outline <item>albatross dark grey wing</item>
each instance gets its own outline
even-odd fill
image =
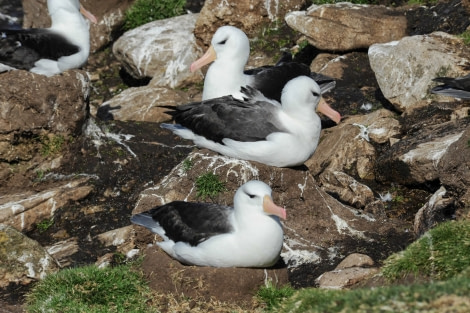
[[[71,43],[63,36],[48,29],[4,29],[0,31],[0,62],[15,68],[28,70],[34,67],[34,63],[41,59],[47,59],[56,60],[61,57],[71,55],[80,51],[79,47]]]
[[[175,201],[164,205],[156,207],[146,212],[140,213],[132,216],[131,221],[136,224],[149,228],[161,227],[164,231],[166,236],[175,242],[188,242],[190,245],[195,246],[213,236],[228,233],[233,231],[230,221],[230,217],[233,211],[232,207],[218,205],[211,203],[199,203],[179,201]]]
[[[189,129],[196,134],[204,137],[215,142],[223,144],[222,139],[227,138],[232,139],[237,141],[250,142],[265,140],[268,135],[275,132],[281,132],[285,131],[278,119],[276,113],[281,105],[277,106],[271,102],[254,99],[251,96],[258,94],[254,92],[247,94],[247,99],[243,101],[236,99],[231,96],[227,96],[173,107],[166,107],[172,110],[165,112],[172,116],[175,122]],[[164,123],[162,127],[167,128]]]

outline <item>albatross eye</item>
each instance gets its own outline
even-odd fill
[[[317,93],[313,91],[312,92],[312,93],[314,97],[318,97],[321,96]]]
[[[217,44],[224,45],[226,43],[227,39],[225,39],[221,41]]]
[[[252,199],[256,197],[255,195],[249,194],[247,195]]]

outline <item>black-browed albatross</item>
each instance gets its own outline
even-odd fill
[[[240,187],[235,194],[233,208],[212,203],[198,203],[175,201],[132,216],[131,221],[135,224],[143,226],[162,237],[164,241],[156,243],[170,256],[184,264],[201,266],[224,267],[269,267],[275,264],[278,260],[283,243],[283,231],[278,217],[286,219],[286,210],[274,204],[271,195],[271,188],[266,184],[260,181],[249,181]]]
[[[284,85],[290,80],[301,75],[311,76],[320,86],[323,94],[335,86],[336,82],[333,78],[325,76],[321,74],[311,72],[309,67],[304,64],[291,61],[291,56],[289,53],[290,58],[283,57],[275,66],[264,66],[259,68],[248,70],[244,69],[249,58],[250,51],[249,40],[245,33],[241,30],[233,26],[221,26],[215,33],[211,41],[211,45],[203,56],[199,59],[191,64],[190,70],[193,72],[212,62],[205,76],[202,99],[203,100],[229,95],[241,98],[240,89],[242,87],[249,86],[259,90],[269,99],[273,99],[279,102]]]
[[[161,127],[169,129],[182,138],[192,140],[198,146],[210,149],[224,155],[240,159],[260,162],[271,166],[284,167],[289,167],[301,165],[313,155],[319,140],[321,129],[321,118],[316,114],[316,109],[337,123],[341,120],[340,114],[327,105],[321,97],[320,87],[313,79],[307,76],[300,76],[293,79],[286,84],[283,90],[280,103],[265,97],[257,90],[250,87],[242,88],[244,100],[239,100],[232,96],[226,96],[187,104],[174,107],[166,107],[171,110],[166,112],[171,115],[177,124],[161,124]]]
[[[450,77],[438,77],[432,80],[443,84],[435,87],[431,90],[432,93],[439,94],[456,98],[463,99],[470,99],[470,74],[467,74],[466,76],[454,78]]]
[[[87,61],[90,48],[89,29],[89,25],[82,14],[95,23],[97,22],[95,17],[81,6],[78,0],[48,0],[47,5],[52,24],[50,28],[18,29],[0,29],[0,64],[1,62],[0,71],[15,69],[21,69],[28,70],[34,73],[50,76],[60,73],[69,69],[77,68],[81,66]]]

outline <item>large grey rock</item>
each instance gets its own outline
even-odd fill
[[[59,268],[57,263],[38,242],[27,237],[11,226],[0,224],[0,288],[7,287],[10,283],[25,284],[44,278],[48,274],[56,272]]]
[[[466,74],[466,66],[470,61],[470,48],[463,44],[463,40],[442,32],[437,32],[427,35],[406,37],[400,40],[382,44],[371,45],[368,52],[371,66],[375,73],[379,85],[385,97],[401,112],[411,110],[429,103],[436,96],[431,96],[430,89],[436,85],[431,79],[440,76],[460,77]]]
[[[285,20],[289,26],[305,35],[310,44],[321,50],[334,51],[345,51],[357,49],[366,48],[375,43],[382,43],[400,39],[406,35],[407,24],[405,15],[401,12],[384,6],[374,6],[354,4],[346,2],[341,3],[320,5],[312,5],[305,11],[297,11],[288,13],[285,17]]]
[[[187,14],[182,16],[151,22],[131,30],[123,34],[113,45],[113,52],[117,59],[120,60],[126,70],[136,78],[153,77],[152,86],[164,86],[174,88],[192,82],[200,80],[200,74],[191,73],[189,69],[191,64],[200,50],[195,43],[195,38],[193,34],[194,27],[198,14]]]

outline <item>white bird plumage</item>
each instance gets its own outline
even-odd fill
[[[184,264],[203,266],[224,267],[269,267],[275,264],[279,258],[283,243],[283,230],[279,218],[286,219],[286,210],[273,203],[271,196],[272,191],[270,187],[263,182],[254,180],[246,183],[239,188],[235,194],[233,208],[229,207],[206,203],[173,202],[133,216],[130,220],[135,224],[143,226],[162,237],[164,241],[156,243],[170,256]]]
[[[321,92],[317,83],[308,76],[300,76],[288,82],[283,90],[281,99],[282,105],[261,95],[258,91],[251,88],[245,89],[244,94],[245,100],[239,100],[229,96],[173,107],[167,113],[172,115],[177,124],[162,124],[162,128],[167,128],[183,138],[193,140],[196,145],[213,150],[224,155],[236,158],[260,162],[271,166],[288,167],[300,165],[313,155],[319,140],[321,128],[321,121],[315,110],[319,110],[337,123],[341,120],[339,113],[329,107],[321,98]]]
[[[47,5],[52,24],[50,28],[11,30],[0,30],[2,34],[0,52],[0,63],[9,66],[9,69],[25,69],[37,74],[51,76],[60,73],[69,69],[78,68],[84,64],[88,59],[90,48],[90,44],[89,25],[84,16],[96,24],[96,18],[81,6],[79,0],[48,0]]]
[[[322,93],[326,92],[335,86],[336,82],[330,77],[315,73],[311,73],[308,66],[300,63],[282,60],[274,66],[267,66],[260,68],[254,69],[254,72],[248,73],[244,71],[249,58],[250,50],[249,39],[243,31],[233,26],[222,26],[214,33],[210,46],[204,55],[199,59],[191,64],[191,71],[195,71],[212,62],[205,76],[202,100],[217,98],[222,96],[231,95],[241,100],[243,96],[240,92],[240,87],[250,86],[259,90],[268,98],[280,101],[281,92],[284,86],[289,80],[302,75],[311,76],[321,87]]]

